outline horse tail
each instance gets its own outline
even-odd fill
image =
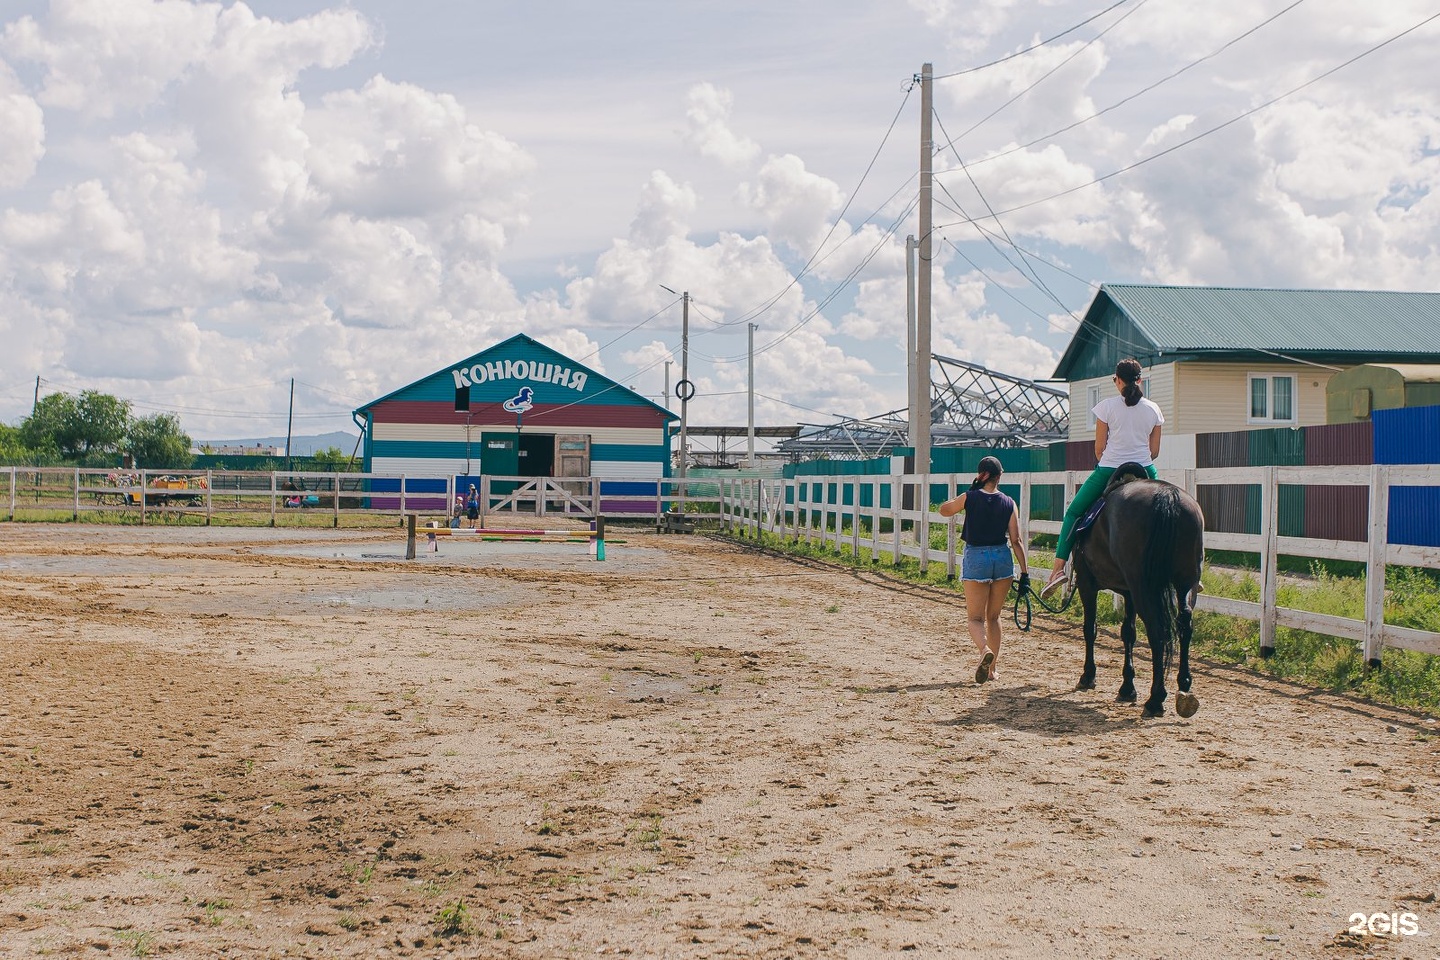
[[[1142,592],[1144,604],[1157,604],[1152,617],[1145,620],[1148,629],[1153,624],[1157,635],[1150,638],[1162,655],[1162,676],[1168,672],[1174,651],[1178,599],[1174,583],[1174,556],[1183,516],[1181,495],[1178,489],[1169,485],[1162,485],[1155,495],[1144,557]]]

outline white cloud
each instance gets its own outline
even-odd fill
[[[43,111],[38,103],[26,93],[8,64],[0,59],[0,132],[0,188],[20,187],[30,179],[45,151],[45,128]]]
[[[688,184],[677,183],[663,171],[655,170],[644,186],[636,216],[630,226],[630,238],[640,244],[650,246],[660,245],[670,238],[683,238],[688,231],[687,222],[696,209],[697,197],[694,189]]]
[[[204,56],[214,39],[221,9],[220,4],[167,0],[52,0],[44,25],[27,16],[8,24],[0,38],[0,48],[19,59],[42,64],[46,76],[38,99],[47,106],[81,112],[97,117],[110,117],[119,109],[144,107]]]
[[[332,208],[370,217],[431,217],[461,204],[494,221],[516,222],[526,200],[519,184],[533,171],[534,161],[512,141],[474,126],[455,97],[375,76],[359,90],[344,90],[325,95],[319,108],[307,110],[302,124],[308,139],[306,159],[313,187],[329,196]]]
[[[808,171],[803,160],[796,155],[771,156],[760,169],[754,181],[742,185],[739,196],[745,204],[762,218],[771,237],[796,249],[813,248],[829,226],[829,215],[840,208],[844,199],[842,191],[833,181]]]
[[[726,166],[740,168],[750,164],[758,155],[761,149],[757,143],[732,131],[729,126],[733,103],[732,94],[709,83],[701,83],[691,88],[688,95],[686,141],[702,155],[719,161]]]
[[[0,125],[0,375],[13,384],[35,376],[176,400],[234,384],[237,413],[281,410],[290,374],[363,402],[521,330],[577,358],[622,380],[658,397],[665,357],[679,354],[680,308],[659,284],[691,292],[692,422],[744,422],[745,325],[756,320],[761,422],[872,414],[904,405],[904,234],[918,231],[913,215],[889,231],[914,194],[914,94],[868,178],[847,196],[898,104],[914,33],[926,19],[940,75],[1018,51],[1095,12],[1076,0],[919,0],[885,13],[838,0],[821,54],[805,58],[814,22],[777,13],[773,38],[736,25],[728,40],[653,66],[580,54],[517,86],[504,35],[487,61],[451,60],[423,17],[380,46],[385,24],[338,3],[286,21],[230,0],[54,0],[46,12],[0,20]],[[1010,154],[1007,150],[1082,119],[1226,42],[1284,5],[1259,8],[1146,5],[1096,43],[1083,47],[1122,10],[1029,55],[936,84],[937,137],[959,134],[1075,52],[1075,59],[959,142],[960,153],[1012,239],[1090,280],[1431,288],[1440,235],[1439,70],[1420,32],[1218,134],[1180,144],[1428,16],[1421,0],[1355,7],[1340,0],[1310,0],[1229,52],[1091,122]],[[986,269],[988,281],[936,242],[935,350],[1015,374],[1048,375],[1073,321],[955,215],[937,207],[938,232]],[[939,153],[937,199],[980,217],[987,209],[949,151]],[[1087,285],[1038,266],[1078,311],[1088,303]],[[797,92],[776,81],[804,67],[812,80]],[[193,431],[217,437],[229,421],[196,419]],[[14,419],[29,403],[9,395],[0,417]],[[999,248],[1014,257],[994,220],[983,221]],[[467,7],[453,27],[478,24]],[[824,242],[802,280],[793,277]]]

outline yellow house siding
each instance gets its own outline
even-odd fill
[[[1181,434],[1220,432],[1260,428],[1282,424],[1248,421],[1249,374],[1290,374],[1296,377],[1296,418],[1292,426],[1318,425],[1326,422],[1326,388],[1335,371],[1303,365],[1278,363],[1271,364],[1216,363],[1187,362],[1171,365],[1174,415],[1166,408],[1167,427]]]

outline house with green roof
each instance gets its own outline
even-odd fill
[[[1266,289],[1104,284],[1095,297],[1057,367],[1054,378],[1068,381],[1071,401],[1070,436],[1073,441],[1094,437],[1093,406],[1113,392],[1112,375],[1118,360],[1134,356],[1145,369],[1145,391],[1165,412],[1167,436],[1287,426],[1298,427],[1327,423],[1327,388],[1333,376],[1363,364],[1440,364],[1440,292]]]

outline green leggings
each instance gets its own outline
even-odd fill
[[[1100,497],[1117,468],[1113,467],[1097,467],[1079,489],[1066,511],[1063,520],[1056,551],[1056,557],[1060,560],[1068,560],[1073,547],[1073,529],[1079,520]],[[1152,464],[1145,467],[1147,474],[1153,479],[1157,478],[1157,470]]]

